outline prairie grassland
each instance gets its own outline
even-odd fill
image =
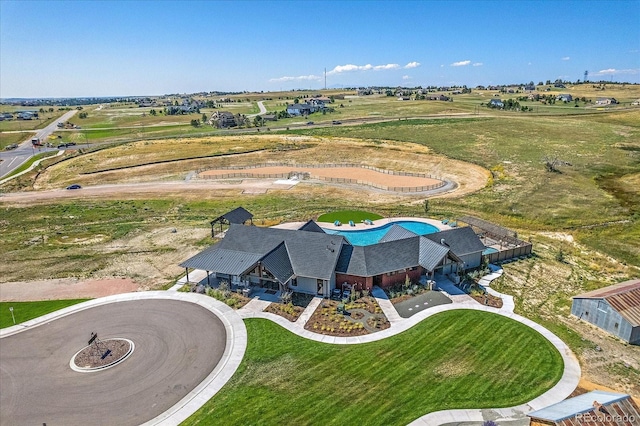
[[[0,132],[0,150],[4,150],[6,146],[13,144],[18,144],[26,140],[31,138],[36,133],[30,132],[18,132],[14,133]]]

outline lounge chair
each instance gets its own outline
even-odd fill
[[[371,225],[374,223],[369,219],[365,219],[364,222],[367,225]]]
[[[355,226],[355,224],[351,219],[349,222],[350,227],[351,226]]]
[[[457,222],[450,222],[449,225],[451,227],[457,227]]]
[[[443,219],[441,222],[441,223],[446,225],[447,223],[448,225],[449,220],[447,219]]]
[[[334,221],[334,226],[341,226],[341,222],[339,220],[335,220],[337,221]]]

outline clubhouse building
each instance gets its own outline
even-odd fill
[[[231,223],[222,240],[180,264],[188,273],[190,269],[206,271],[208,279],[228,281],[234,287],[260,286],[275,290],[287,290],[329,297],[333,289],[348,287],[357,290],[371,290],[375,286],[385,287],[405,282],[407,275],[412,282],[417,282],[424,276],[431,279],[437,274],[451,274],[480,266],[482,262],[482,252],[486,248],[471,227],[460,227],[425,235],[418,235],[398,225],[391,225],[378,243],[362,246],[353,245],[342,235],[326,233],[315,221],[310,221],[295,229],[266,228]]]

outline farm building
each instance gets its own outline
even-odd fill
[[[640,279],[635,279],[589,292],[573,297],[571,314],[596,326],[632,344],[640,345]]]
[[[562,426],[585,425],[610,425],[614,426],[635,425],[640,421],[640,410],[629,395],[596,390],[563,401],[545,408],[531,412],[527,414],[530,419],[530,426]]]
[[[215,232],[214,228],[215,224],[220,224],[220,232],[222,232],[222,225],[239,224],[246,224],[247,221],[253,224],[252,222],[253,214],[248,211],[242,207],[238,207],[231,211],[226,213],[211,221],[212,233],[212,238],[215,237]]]

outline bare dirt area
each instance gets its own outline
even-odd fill
[[[0,283],[0,301],[4,302],[13,301],[34,301],[53,300],[97,298],[111,295],[138,291],[146,289],[130,278],[111,278],[80,280],[73,278],[61,279],[44,280],[24,282],[12,282]]]
[[[291,166],[273,166],[271,167],[262,167],[254,169],[242,169],[237,171],[238,172],[273,175],[285,175],[292,172],[299,172],[308,173],[313,177],[341,179],[349,179],[373,183],[381,186],[407,188],[437,185],[442,181],[426,177],[414,176],[402,176],[382,173],[374,170],[352,167],[317,167],[311,168]],[[235,170],[210,170],[199,174],[203,177],[215,177],[236,172]]]

